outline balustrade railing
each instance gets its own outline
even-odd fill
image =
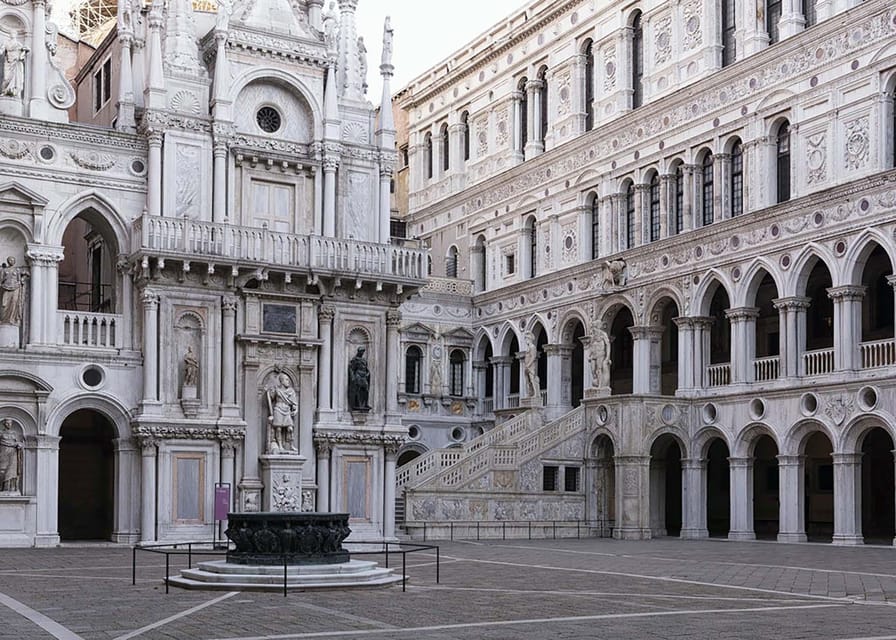
[[[493,413],[494,409],[494,398],[482,398],[480,402],[480,415],[487,415]]]
[[[57,311],[57,334],[59,343],[65,345],[96,348],[121,348],[121,333],[122,317],[117,314],[94,313],[73,311]]]
[[[506,408],[518,408],[520,405],[520,398],[518,394],[509,394],[507,397]]]
[[[804,366],[805,375],[810,376],[829,373],[833,371],[834,367],[834,348],[824,349],[808,351],[803,354]]]
[[[892,339],[867,342],[860,343],[861,359],[861,364],[862,368],[874,368],[887,366],[896,364],[896,342]]]
[[[280,266],[350,272],[363,275],[404,277],[425,280],[425,251],[412,247],[280,232],[265,228],[254,228],[168,217],[143,216],[138,225],[143,248],[166,252],[184,253],[199,258],[214,258],[276,264]]]
[[[754,377],[755,381],[767,381],[779,378],[780,364],[780,356],[771,356],[754,360]]]
[[[719,386],[729,385],[731,380],[730,371],[730,363],[720,363],[722,364],[709,365],[706,370],[707,374],[708,386],[712,387]]]
[[[548,397],[548,393],[546,389],[542,389],[544,390],[540,390],[540,394],[541,406],[546,406],[547,404]]]

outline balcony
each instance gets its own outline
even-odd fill
[[[186,260],[201,260],[213,263],[251,263],[318,272],[333,272],[378,279],[408,279],[422,281],[426,279],[426,251],[418,248],[278,232],[264,228],[256,228],[175,218],[144,215],[135,222],[135,238],[139,238],[140,245],[135,251],[146,250]]]
[[[82,312],[76,311],[57,311],[57,335],[58,343],[62,345],[91,348],[117,349],[122,347],[121,340],[121,330],[122,316],[115,314]]]
[[[760,382],[774,380],[779,377],[780,367],[780,360],[779,356],[770,356],[754,360],[754,377],[755,381]]]
[[[709,387],[723,386],[731,383],[731,368],[730,363],[722,363],[708,366],[706,370],[707,376],[707,383]]]
[[[860,343],[861,361],[861,367],[864,369],[877,368],[896,364],[896,341],[890,339],[867,342]]]
[[[805,376],[811,376],[829,373],[833,371],[834,367],[834,348],[807,351],[803,355]]]

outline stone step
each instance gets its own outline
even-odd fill
[[[282,592],[283,587],[282,580],[279,584],[275,583],[263,584],[240,581],[236,575],[234,581],[220,582],[205,582],[179,576],[170,578],[168,583],[172,586],[192,590],[223,591],[255,591]],[[349,581],[323,583],[315,582],[287,583],[287,591],[362,589],[383,588],[402,583],[401,576],[390,575],[373,580],[363,582]]]
[[[331,575],[360,574],[375,569],[378,565],[375,561],[353,560],[348,562],[329,564],[297,565],[287,565],[287,576]],[[222,560],[214,561],[204,561],[197,564],[198,570],[210,573],[233,575],[268,575],[279,576],[282,581],[283,565],[245,565],[234,563],[228,563]]]

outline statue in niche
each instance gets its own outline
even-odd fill
[[[3,428],[0,432],[0,493],[19,493],[19,480],[21,473],[21,453],[22,445],[13,427],[12,419],[7,418],[2,421]]]
[[[381,62],[382,66],[392,66],[393,44],[394,31],[391,25],[390,17],[386,16],[384,24],[383,37],[383,44]]]
[[[603,289],[612,289],[610,288],[625,286],[627,278],[626,265],[625,260],[604,261],[602,273],[602,280],[601,284]]]
[[[337,47],[337,42],[338,20],[335,6],[335,2],[330,2],[328,9],[323,15],[322,28],[325,42],[328,50],[335,50]]]
[[[537,370],[538,364],[538,355],[535,337],[532,332],[528,332],[526,336],[527,349],[524,355],[523,364],[524,372],[527,388],[527,396],[533,398],[540,394],[540,382]]]
[[[589,357],[592,375],[592,386],[596,388],[602,388],[609,387],[610,383],[610,368],[611,364],[610,353],[611,355],[609,337],[600,324],[595,322],[592,331]]]
[[[277,386],[268,389],[266,393],[268,401],[269,411],[268,421],[269,425],[268,452],[273,454],[282,453],[294,453],[298,451],[293,444],[294,440],[294,424],[298,411],[298,398],[289,376],[284,373],[280,373],[277,378]]]
[[[192,349],[192,346],[188,346],[183,359],[184,366],[183,385],[186,387],[198,387],[200,366],[197,358]]]
[[[4,48],[3,71],[3,80],[0,86],[0,96],[21,98],[24,87],[24,75],[25,59],[29,49],[20,42],[14,32]]]
[[[15,257],[10,256],[5,264],[0,267],[0,324],[20,326],[22,321],[24,301],[24,274],[21,268],[17,267]]]
[[[433,359],[430,368],[430,392],[434,395],[441,395],[442,387],[441,364],[441,360],[437,359]]]
[[[349,377],[348,386],[348,394],[349,408],[354,411],[369,411],[370,407],[368,403],[369,396],[370,376],[367,360],[365,356],[366,351],[365,347],[358,347],[356,354],[350,361],[348,373]]]
[[[358,55],[359,74],[361,81],[362,92],[366,94],[368,86],[367,81],[367,49],[363,39],[363,37],[358,37],[357,43]]]

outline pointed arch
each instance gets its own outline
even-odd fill
[[[557,323],[558,331],[557,338],[557,342],[568,343],[571,339],[572,326],[574,322],[579,322],[587,332],[588,324],[587,315],[577,308],[573,308],[565,310]]]
[[[94,211],[99,215],[90,223],[96,223],[101,227],[105,226],[107,231],[114,237],[119,252],[127,251],[130,245],[128,241],[130,222],[119,211],[113,202],[105,195],[95,190],[90,190],[78,194],[63,202],[49,217],[44,238],[44,243],[55,246],[61,246],[64,233],[73,219],[88,211]]]
[[[502,356],[507,355],[510,348],[510,343],[515,338],[519,346],[522,342],[519,331],[515,325],[508,321],[503,324],[498,333],[498,338],[495,343],[498,348],[493,350],[496,356]]]
[[[681,294],[674,288],[670,286],[661,286],[652,293],[645,304],[647,322],[655,325],[660,323],[662,312],[668,303],[670,301],[675,304],[680,315],[684,313],[684,304]]]
[[[495,348],[490,335],[486,329],[480,327],[477,331],[473,339],[473,351],[472,353],[474,361],[480,361],[484,360],[487,349],[491,348],[493,355],[495,352]]]
[[[784,281],[784,289],[783,296],[802,296],[806,294],[806,288],[808,280],[812,271],[819,262],[825,266],[833,278],[836,274],[831,265],[837,265],[838,261],[830,250],[822,244],[815,242],[810,242],[802,248],[800,252],[793,261],[789,278]]]
[[[861,283],[863,271],[868,258],[878,245],[887,254],[892,269],[896,263],[896,257],[893,246],[885,234],[876,228],[867,228],[853,241],[842,262],[843,271],[840,275],[839,283],[844,285]]]
[[[694,294],[692,312],[697,315],[704,316],[708,315],[711,302],[714,295],[718,287],[722,287],[728,296],[729,301],[732,300],[733,285],[726,275],[716,269],[711,269],[704,274]]]
[[[748,307],[755,306],[756,297],[759,287],[767,274],[774,282],[778,297],[782,297],[782,278],[776,267],[765,257],[760,256],[754,259],[741,277],[741,285],[735,289],[735,295],[732,301],[734,307]]]

